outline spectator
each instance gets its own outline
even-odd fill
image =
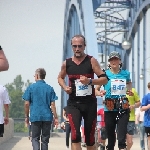
[[[145,150],[145,141],[144,140],[145,134],[144,119],[144,114],[145,112],[144,111],[140,111],[140,107],[136,109],[135,113],[136,117],[136,121],[135,122],[138,126],[140,137],[140,144],[141,150]]]
[[[142,100],[141,109],[141,111],[145,111],[144,116],[144,123],[145,131],[147,135],[148,147],[149,150],[150,148],[150,83],[149,81],[147,88],[148,86],[149,93],[144,96]]]
[[[0,137],[3,137],[4,131],[4,123],[6,126],[9,122],[9,104],[11,103],[9,97],[9,95],[6,88],[4,86],[0,85]],[[3,108],[4,106],[5,117],[3,117]]]
[[[0,71],[5,71],[9,69],[9,64],[7,59],[1,46],[0,47]]]
[[[129,103],[130,107],[129,105],[130,110],[130,114],[129,121],[127,127],[127,134],[126,136],[127,140],[127,150],[130,150],[133,144],[133,137],[135,129],[135,109],[139,107],[140,105],[140,98],[137,92],[136,92],[135,88],[132,88],[130,92],[130,95],[127,91],[126,97],[128,98]]]
[[[25,120],[27,123],[28,125],[29,121],[29,106],[30,108],[30,118],[32,134],[32,142],[33,150],[40,150],[40,144],[39,140],[41,135],[41,149],[44,150],[48,150],[48,144],[49,142],[51,125],[53,120],[53,115],[55,119],[55,123],[58,124],[58,119],[56,111],[55,103],[55,99],[56,101],[58,99],[55,93],[53,88],[44,81],[46,75],[46,71],[42,68],[40,68],[35,71],[35,75],[34,75],[36,83],[31,84],[26,90],[23,96],[23,98],[25,101]]]

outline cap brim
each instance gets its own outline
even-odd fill
[[[121,60],[121,58],[116,56],[113,56],[108,59],[109,60],[113,58],[117,58]]]

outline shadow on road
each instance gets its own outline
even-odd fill
[[[0,146],[0,150],[12,150],[12,149],[16,144],[17,143],[20,141],[22,137],[18,136],[14,136],[14,137],[4,143],[3,142]]]

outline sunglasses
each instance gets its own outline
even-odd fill
[[[78,48],[76,47],[81,48],[82,48],[82,45],[72,45],[73,48]]]

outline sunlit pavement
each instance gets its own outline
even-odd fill
[[[32,150],[32,146],[31,142],[28,138],[26,134],[15,134],[15,136],[13,138],[6,142],[0,145],[0,150]],[[53,135],[50,139],[49,148],[49,150],[66,150],[65,143],[65,133],[53,133]],[[137,136],[134,136],[134,143],[132,148],[130,149],[133,150],[140,150],[140,144],[139,135],[135,135]],[[115,150],[118,150],[117,146],[117,142],[116,145]],[[86,148],[83,148],[81,149],[86,150]]]

